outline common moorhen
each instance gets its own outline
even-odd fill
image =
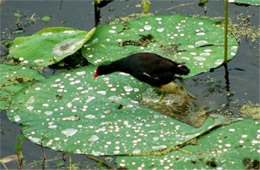
[[[118,60],[113,62],[109,64],[104,64],[97,67],[95,72],[94,77],[95,78],[101,75],[109,74],[115,72],[123,72],[128,73],[137,79],[150,85],[154,87],[160,87],[164,85],[169,83],[175,79],[181,79],[182,81],[181,75],[186,75],[190,72],[189,68],[182,64],[183,63],[178,63],[153,53],[144,52],[142,53],[137,53]]]

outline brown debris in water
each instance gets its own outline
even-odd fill
[[[160,95],[157,94],[153,89],[149,89],[143,94],[141,104],[142,105],[149,108],[153,109],[159,112],[175,119],[182,122],[190,125],[197,128],[201,127],[207,118],[206,110],[202,109],[196,104],[196,100],[184,94],[184,92],[177,84],[173,83],[169,83],[168,85],[164,86],[163,85],[163,90],[166,90],[166,94],[162,101],[159,101]]]

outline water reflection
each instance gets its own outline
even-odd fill
[[[104,0],[100,2],[99,3],[95,1],[94,4],[95,21],[95,27],[99,25],[101,16],[101,8],[105,7],[106,5],[113,1],[114,0]]]
[[[226,102],[225,109],[229,109],[231,101],[232,101],[232,98],[230,98],[234,95],[230,92],[230,83],[229,74],[228,67],[227,63],[224,63],[223,65],[225,70],[225,74],[224,76],[225,80],[226,96]]]

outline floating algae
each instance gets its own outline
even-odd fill
[[[160,96],[156,90],[150,88],[145,92],[143,93],[142,98],[141,104],[146,107],[153,109],[182,122],[190,125],[197,128],[202,126],[206,119],[207,118],[206,111],[198,106],[196,103],[196,100],[184,94],[183,90],[176,84],[172,83],[169,84],[163,87],[163,90],[166,90],[166,94],[162,101],[159,101]]]

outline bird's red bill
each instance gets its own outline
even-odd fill
[[[98,77],[98,73],[97,72],[98,68],[97,68],[94,75],[93,76],[94,78]]]

